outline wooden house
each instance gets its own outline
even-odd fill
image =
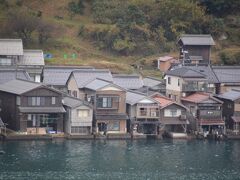
[[[182,132],[186,133],[189,122],[186,117],[188,109],[185,106],[157,93],[155,95],[154,93],[151,97],[160,104],[160,121],[163,126],[164,126],[164,130],[167,132]]]
[[[63,98],[63,104],[66,110],[66,114],[64,116],[64,123],[65,129],[64,127],[64,132],[71,135],[87,135],[92,134],[93,113],[93,109],[91,105],[87,102],[73,97],[67,96]]]
[[[160,110],[159,103],[155,100],[151,98],[146,96],[145,94],[134,91],[128,91],[126,97],[127,108],[127,112],[129,119],[130,120],[128,129],[130,133],[134,134],[132,135],[139,134],[153,135],[157,135],[159,134],[160,120]]]
[[[1,110],[0,115],[3,121],[3,122],[7,124],[7,128],[17,131],[33,134],[39,133],[43,134],[50,133],[62,133],[64,129],[63,124],[63,114],[66,112],[62,105],[62,94],[54,89],[48,87],[40,83],[31,82],[22,80],[13,80],[6,83],[0,85],[0,106]]]
[[[188,107],[192,116],[194,117],[192,122],[190,123],[195,124],[192,126],[194,130],[196,130],[201,133],[206,132],[211,134],[216,132],[214,131],[218,131],[219,134],[224,134],[225,132],[225,124],[224,120],[222,116],[222,106],[223,102],[216,98],[211,95],[212,94],[201,92],[197,92],[195,93],[190,95],[186,97],[181,98],[182,103],[187,107]]]
[[[232,90],[216,96],[218,98],[222,101],[223,101],[223,118],[224,118],[226,123],[226,127],[229,133],[240,134],[240,90],[238,89],[234,89]]]
[[[86,100],[93,105],[94,113],[94,121],[93,125],[95,129],[94,130],[95,133],[112,134],[110,133],[119,134],[123,134],[127,133],[127,129],[126,124],[127,120],[126,109],[126,90],[119,86],[111,83],[112,82],[98,78],[109,78],[111,79],[111,75],[109,71],[103,70],[101,71],[97,71],[95,72],[98,77],[94,79],[93,73],[87,72],[81,73],[83,72],[73,72],[71,76],[68,81],[68,86],[70,94],[76,95],[78,98]]]
[[[210,64],[211,46],[215,45],[215,43],[211,35],[207,34],[183,34],[185,35],[181,35],[177,43],[178,43],[180,51],[180,58],[179,58],[182,62],[184,64]]]

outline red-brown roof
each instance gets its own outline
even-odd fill
[[[187,108],[185,106],[176,102],[171,99],[164,96],[162,96],[158,94],[154,95],[153,94],[152,98],[160,103],[161,108],[163,108],[172,104],[175,104],[180,106],[184,108]]]
[[[160,103],[161,107],[165,107],[175,102],[172,101],[172,100],[166,97],[158,95],[154,95],[156,96],[153,96],[153,100],[154,99]]]
[[[164,62],[162,61],[166,62],[164,61],[168,61],[172,60],[177,61],[174,57],[170,56],[162,56],[164,57],[159,57],[158,60]]]
[[[223,125],[226,123],[224,121],[220,119],[212,120],[213,119],[209,120],[205,119],[201,119],[199,123],[201,124],[199,125]]]
[[[201,92],[197,92],[193,94],[186,97],[181,98],[181,100],[195,103],[199,103],[206,100],[211,99],[213,99],[219,102],[220,102],[220,101],[213,97],[208,93]]]

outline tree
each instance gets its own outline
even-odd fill
[[[14,11],[10,11],[8,14],[7,22],[6,25],[7,31],[13,34],[15,34],[19,37],[22,38],[23,42],[27,44],[32,40],[32,32],[36,30],[38,23],[38,18],[25,11],[21,11],[15,10]]]
[[[54,25],[48,22],[46,22],[42,20],[40,20],[38,25],[37,28],[38,34],[38,38],[39,44],[43,44],[44,43],[51,37],[52,37],[54,30],[56,29]]]
[[[70,14],[71,19],[75,14],[82,14],[80,15],[84,14],[85,4],[84,6],[83,0],[79,0],[77,3],[74,1],[69,2],[68,5],[68,10]]]

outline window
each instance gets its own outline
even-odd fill
[[[40,75],[35,75],[34,81],[37,82],[41,82],[41,78]]]
[[[178,86],[180,86],[180,79],[178,79]]]
[[[85,109],[82,109],[77,111],[77,116],[81,118],[84,117],[89,117],[89,110]]]
[[[170,113],[172,117],[176,117],[177,115],[177,110],[176,109],[172,109],[171,108]]]
[[[28,105],[31,106],[38,106],[46,104],[45,103],[45,98],[43,97],[28,97]]]
[[[98,98],[97,104],[99,108],[111,108],[112,106],[112,98],[110,97],[102,97]]]
[[[0,99],[0,108],[2,105],[2,99]]]
[[[168,77],[168,84],[171,84],[171,77]]]
[[[77,97],[77,91],[73,91],[72,94],[74,97]]]
[[[17,96],[16,99],[16,105],[21,105],[21,100],[20,96]]]
[[[56,104],[56,97],[52,97],[51,100],[51,104],[54,105]]]
[[[207,113],[208,115],[212,115],[213,113],[213,111],[208,111]]]
[[[232,104],[229,103],[227,106],[230,110],[232,108]]]
[[[181,114],[181,110],[177,109],[165,109],[164,112],[164,117],[179,117]]]
[[[11,59],[5,58],[0,58],[0,65],[11,65]]]
[[[107,127],[108,131],[119,131],[120,129],[120,122],[111,122],[107,124]]]

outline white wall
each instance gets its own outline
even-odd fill
[[[165,77],[166,81],[166,89],[169,90],[177,91],[181,91],[183,80],[183,79],[179,77],[166,75]],[[168,83],[168,77],[172,78],[171,79],[171,84]],[[178,78],[180,82],[180,83],[179,87],[178,85]]]

